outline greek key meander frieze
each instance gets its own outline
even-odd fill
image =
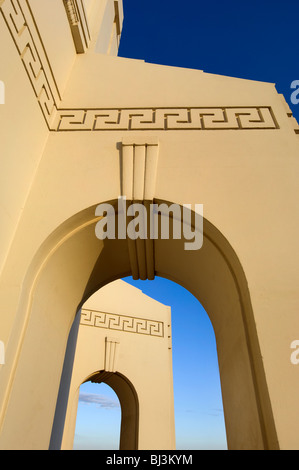
[[[171,108],[159,107],[155,108],[113,109],[59,109],[60,98],[59,91],[43,44],[38,32],[27,0],[5,0],[1,5],[1,12],[16,46],[18,53],[26,71],[47,124],[50,131],[99,131],[120,130],[124,131],[155,130],[236,130],[279,129],[272,110],[270,106],[226,107],[189,107]]]
[[[164,337],[164,323],[154,320],[133,317],[103,312],[87,310],[82,308],[80,324],[83,325],[120,331],[141,334],[159,337]]]
[[[132,109],[62,110],[58,109],[53,130],[62,131],[78,131],[121,130],[125,131],[134,130],[207,130],[236,129],[276,129],[277,125],[270,107],[211,107],[207,108],[195,107],[189,108],[160,108]]]
[[[44,47],[39,38],[38,31],[36,31],[35,24],[31,14],[30,8],[27,0],[4,0],[1,6],[1,11],[7,26],[13,39],[38,101],[45,119],[48,125],[55,114],[57,108],[56,103],[59,98],[59,94],[51,68],[46,55]]]

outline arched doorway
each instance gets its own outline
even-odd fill
[[[32,401],[20,416],[22,420],[31,420],[31,436],[39,436],[39,442],[49,443],[67,340],[75,314],[88,297],[100,288],[111,281],[131,274],[127,240],[109,240],[99,241],[95,236],[95,206],[78,214],[58,228],[39,251],[24,285],[21,318],[26,326],[23,330],[22,356],[18,366],[21,372],[15,371],[14,388],[7,407],[6,417],[11,413],[17,414],[22,401],[18,395],[21,390],[24,397],[31,393],[33,384],[39,383],[39,390],[48,406],[43,406],[38,414],[34,413]],[[229,449],[264,449],[276,447],[276,434],[263,370],[246,277],[236,254],[226,239],[212,224],[204,220],[204,240],[202,248],[196,252],[184,251],[184,240],[155,240],[155,274],[174,281],[186,288],[200,301],[210,317],[216,335],[228,445]],[[39,345],[39,359],[37,362],[31,344]],[[27,379],[24,386],[24,372]]]
[[[139,413],[138,398],[133,386],[122,374],[118,373],[108,374],[104,372],[97,372],[87,378],[85,382],[80,386],[80,391],[84,385],[90,384],[105,385],[114,392],[114,397],[112,396],[99,402],[98,395],[93,396],[94,403],[99,403],[101,402],[104,407],[109,408],[113,407],[117,409],[120,405],[120,426],[118,431],[119,437],[116,449],[129,449],[134,450],[138,449],[138,425]],[[90,398],[92,399],[90,393],[85,402]],[[111,421],[111,416],[105,422]],[[119,420],[118,415],[115,419]],[[114,432],[114,440],[115,438],[115,430]]]
[[[111,388],[104,383],[98,384],[94,384],[90,382],[85,382],[80,388],[79,399],[77,411],[75,433],[73,445],[73,450],[119,450],[120,429],[121,415],[120,404],[117,396]]]

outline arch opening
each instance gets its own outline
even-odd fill
[[[226,450],[227,446],[220,379],[215,334],[209,317],[198,300],[191,293],[181,286],[165,278],[157,277],[152,281],[135,281],[130,277],[123,280],[140,289],[147,295],[162,303],[171,306],[171,332],[173,375],[174,405],[176,444],[176,450],[192,449],[197,450]]]
[[[194,296],[177,284],[164,278],[157,277],[152,281],[136,281],[131,277],[107,285],[93,296],[93,300],[84,304],[83,319],[79,335],[73,374],[74,378],[72,383],[71,402],[74,388],[78,382],[78,371],[87,368],[87,362],[92,366],[96,354],[93,343],[94,339],[93,333],[97,333],[97,344],[106,335],[118,335],[122,357],[121,362],[117,361],[117,370],[122,371],[124,367],[131,376],[134,369],[132,380],[141,396],[141,413],[144,407],[154,407],[149,415],[153,417],[165,394],[165,384],[160,382],[155,365],[157,361],[161,368],[164,363],[162,357],[154,347],[162,340],[154,337],[146,350],[138,348],[138,356],[133,355],[132,362],[133,342],[129,351],[121,337],[123,333],[118,333],[113,322],[110,330],[95,328],[95,321],[99,321],[98,326],[107,324],[108,319],[107,314],[95,316],[97,311],[107,311],[115,313],[111,319],[118,327],[120,319],[118,312],[117,305],[126,303],[126,313],[130,313],[134,316],[135,309],[134,304],[138,304],[138,313],[148,317],[148,312],[152,315],[161,311],[159,319],[166,322],[163,329],[168,335],[168,340],[164,340],[164,348],[168,350],[171,372],[171,387],[173,391],[168,398],[174,400],[174,406],[169,405],[169,412],[176,426],[161,421],[161,415],[157,411],[157,416],[160,420],[159,428],[165,425],[165,433],[170,432],[173,436],[173,449],[181,450],[186,449],[227,449],[215,335],[207,314]],[[90,413],[90,408],[83,404],[90,401],[98,402],[97,391],[92,389],[89,401],[89,387],[87,397],[82,397],[83,403],[80,407],[80,395],[77,413],[79,417],[75,431],[80,435],[89,436],[90,445],[100,445],[94,443],[95,435],[100,440],[99,426],[97,435],[93,425],[88,435],[86,431],[85,420],[90,419],[93,424],[95,419]],[[133,379],[144,371],[138,372],[144,353],[155,372],[149,384],[151,396],[148,398],[142,394],[139,381]],[[111,408],[111,415],[106,408],[101,415],[103,420],[102,431],[106,433],[106,422],[108,431],[114,421],[115,409]],[[67,418],[65,443],[68,439],[70,420]],[[109,376],[109,372],[102,372],[100,381]],[[117,302],[112,300],[113,292],[121,299]],[[114,444],[118,434],[116,430],[114,436]],[[147,421],[148,430],[153,424]],[[80,442],[75,436],[74,445]],[[83,325],[86,321],[94,327]],[[92,307],[97,310],[90,315]],[[147,368],[147,374],[151,374],[151,369]],[[99,410],[95,410],[95,414],[99,416]],[[150,313],[146,310],[150,304]],[[103,442],[107,436],[102,435]],[[72,414],[69,409],[68,417]],[[162,409],[166,415],[166,408]],[[166,329],[168,322],[170,327]]]
[[[93,440],[87,444],[88,448],[93,450],[100,449],[138,450],[138,429],[139,409],[138,398],[134,387],[126,377],[119,373],[107,373],[104,371],[99,371],[87,378],[80,388],[79,402],[92,403],[98,406],[100,405],[104,411],[109,410],[109,416],[104,416],[104,414],[97,413],[97,419],[102,419],[105,429],[97,436],[98,444]],[[96,429],[91,432],[90,428],[86,436],[90,439],[96,436]],[[73,447],[80,446],[80,440],[75,438]],[[104,436],[107,438],[108,447],[104,446],[104,442],[100,443]],[[104,396],[98,393],[99,386],[104,392]],[[89,421],[94,422],[94,417],[88,416]],[[78,406],[77,416],[78,421],[78,415],[79,407]],[[82,422],[80,428],[80,432],[82,428]],[[87,418],[82,415],[84,420]]]
[[[119,401],[117,396],[110,387],[104,383],[98,384],[94,384],[89,381],[80,386],[79,399],[77,411],[75,433],[73,445],[73,450],[119,450],[121,414]]]

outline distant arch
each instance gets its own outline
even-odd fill
[[[96,383],[105,383],[113,389],[119,400],[121,408],[121,419],[120,442],[120,450],[138,450],[138,444],[139,414],[139,405],[138,396],[132,383],[122,374],[118,372],[112,373],[108,373],[104,371],[98,371],[87,378],[83,383],[89,382]]]

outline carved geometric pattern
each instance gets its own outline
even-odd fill
[[[40,45],[36,46],[37,41],[31,33],[29,23],[34,24],[30,12],[30,8],[28,4],[25,0],[6,0],[1,6],[1,11],[14,41],[38,101],[45,119],[49,127],[56,110],[56,100],[59,95],[52,72],[49,72],[50,66],[47,60],[44,52],[44,48]]]
[[[124,131],[165,130],[229,130],[277,129],[278,127],[271,108],[266,106],[261,106],[257,107],[218,107],[154,108],[118,109],[88,109],[68,110],[59,109],[51,130],[64,131],[99,131],[120,130]]]
[[[60,97],[51,66],[47,58],[42,40],[37,30],[28,0],[5,0],[0,3],[0,8],[4,19],[14,41],[50,131],[99,131],[118,130],[127,131],[150,130],[236,130],[279,129],[272,110],[269,106],[231,107],[214,107],[152,108],[98,109],[59,109]]]
[[[164,337],[164,323],[158,321],[133,317],[102,312],[82,309],[81,314],[81,319],[80,324],[95,327],[121,331],[159,337]]]

